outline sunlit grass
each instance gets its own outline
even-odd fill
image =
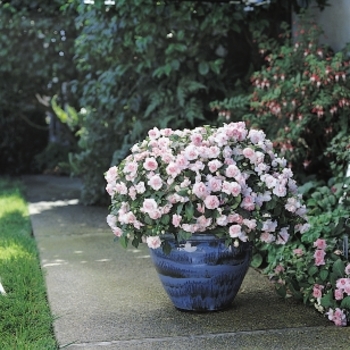
[[[38,253],[35,241],[31,234],[31,225],[26,202],[22,195],[20,182],[0,178],[0,276],[1,282],[7,294],[0,296],[0,350],[10,349],[49,350],[58,348],[56,341],[53,334],[52,323],[53,319],[48,305],[45,284],[39,262]]]

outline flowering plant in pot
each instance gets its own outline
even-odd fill
[[[107,190],[111,197],[110,213],[107,218],[107,222],[122,245],[126,247],[130,241],[136,247],[142,242],[146,242],[150,248],[158,248],[169,249],[167,242],[162,240],[164,234],[173,233],[178,241],[187,240],[192,234],[211,232],[220,238],[224,238],[227,245],[233,244],[237,246],[242,242],[259,240],[273,244],[285,244],[291,234],[306,229],[306,210],[300,199],[292,172],[286,165],[287,161],[276,156],[270,141],[266,139],[263,130],[248,130],[244,122],[236,122],[217,127],[206,126],[182,130],[162,129],[152,128],[145,140],[133,146],[129,155],[118,166],[113,166],[106,172]]]
[[[261,130],[248,130],[244,122],[236,122],[217,127],[203,126],[190,130],[152,129],[145,140],[133,146],[130,153],[119,165],[110,168],[105,176],[108,183],[106,188],[111,197],[110,213],[106,221],[124,248],[131,242],[136,248],[142,241],[147,243],[163,284],[176,307],[189,310],[215,310],[225,308],[234,298],[249,266],[250,256],[249,248],[255,241],[283,246],[295,232],[304,232],[307,227],[305,206],[301,202],[291,170],[286,165],[286,161],[276,156],[271,143]],[[198,268],[204,277],[197,280],[189,288],[187,273],[199,277]],[[206,238],[209,234],[214,236],[218,243]],[[168,268],[164,271],[172,258],[176,262]],[[204,283],[205,292],[196,289]],[[213,293],[213,285],[222,289]],[[189,262],[191,266],[184,267],[184,262]],[[228,257],[236,260],[226,263]],[[192,274],[193,265],[198,269]],[[182,278],[186,283],[179,286]],[[169,234],[173,235],[173,240],[168,239]],[[200,243],[201,237],[208,240]],[[202,252],[205,246],[208,253]],[[209,297],[203,297],[208,291]]]

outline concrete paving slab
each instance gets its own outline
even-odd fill
[[[25,176],[24,181],[34,235],[38,245],[42,267],[44,271],[51,310],[57,318],[53,326],[60,346],[70,350],[115,349],[137,350],[142,349],[240,349],[244,350],[279,349],[350,349],[350,328],[337,328],[313,309],[292,300],[285,301],[278,297],[269,281],[255,270],[250,269],[231,308],[226,311],[207,313],[180,312],[173,307],[161,285],[148,253],[147,247],[143,245],[138,249],[123,249],[113,240],[113,236],[104,220],[109,211],[103,207],[86,207],[79,204],[80,184],[79,180],[66,177],[42,176]]]

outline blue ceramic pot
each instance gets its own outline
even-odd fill
[[[198,234],[192,236],[190,239],[182,244],[177,243],[173,237],[167,239],[172,248],[170,254],[165,254],[161,248],[157,249],[150,249],[150,253],[162,284],[175,307],[182,310],[188,310],[200,312],[222,310],[230,307],[241,285],[249,267],[251,258],[251,243],[241,243],[238,248],[232,247],[226,247],[223,239],[219,239],[213,235],[207,234]]]

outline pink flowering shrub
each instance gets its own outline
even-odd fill
[[[108,225],[124,247],[131,241],[136,248],[140,242],[146,242],[150,248],[159,248],[168,249],[166,242],[162,240],[162,234],[173,233],[179,242],[196,233],[212,233],[225,239],[227,244],[239,245],[240,242],[263,242],[276,245],[284,245],[292,234],[305,231],[307,226],[305,205],[302,204],[292,172],[286,165],[286,160],[275,155],[272,144],[261,130],[248,130],[244,122],[236,122],[216,128],[207,126],[199,127],[192,130],[152,129],[145,140],[133,146],[129,155],[117,166],[111,167],[105,174],[107,185],[106,189],[111,197],[110,213],[107,218]]]
[[[310,228],[300,236],[296,235],[292,237],[279,255],[281,258],[276,261],[271,260],[272,255],[277,253],[270,252],[270,263],[265,271],[275,283],[277,293],[284,297],[291,295],[307,304],[314,306],[318,311],[322,313],[337,326],[346,326],[350,319],[350,264],[348,256],[349,251],[343,241],[343,237],[346,232],[345,219],[348,215],[348,210],[338,203],[334,209],[322,213],[317,207],[312,207],[312,198],[306,203],[311,203],[308,208],[310,213],[308,220]],[[325,198],[335,196],[331,192],[327,193],[324,188],[320,188]],[[339,194],[336,202],[339,203]]]
[[[273,141],[275,149],[288,160],[296,178],[300,182],[310,175],[316,175],[318,179],[328,180],[331,176],[330,162],[335,159],[324,152],[335,137],[341,133],[346,133],[349,124],[350,100],[349,70],[350,64],[347,45],[342,52],[334,53],[329,47],[319,44],[319,39],[322,35],[322,29],[315,24],[310,17],[301,17],[293,32],[286,25],[284,33],[280,35],[284,43],[270,39],[260,30],[255,31],[255,38],[259,48],[259,52],[265,63],[261,69],[252,74],[250,92],[222,101],[215,101],[211,103],[211,107],[219,111],[219,116],[227,121],[244,120],[265,131],[269,139]]]

